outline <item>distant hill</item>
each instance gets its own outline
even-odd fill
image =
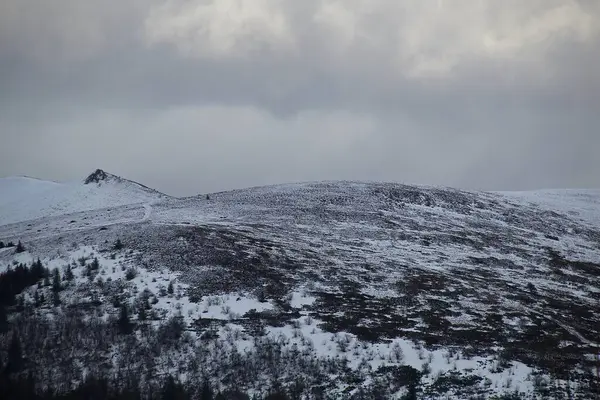
[[[82,211],[140,203],[146,203],[167,198],[168,196],[134,182],[105,172],[101,170],[97,170],[82,182],[57,183],[25,177],[18,177],[0,178],[0,224],[6,224],[44,217],[62,215]]]

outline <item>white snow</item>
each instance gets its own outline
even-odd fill
[[[27,197],[37,196],[45,192],[59,188],[63,185],[59,183],[50,181],[46,181],[28,177],[7,177],[5,178],[0,178],[0,207],[18,202]]]
[[[491,357],[481,357],[465,358],[458,349],[451,353],[446,349],[430,351],[426,349],[419,344],[399,337],[387,343],[371,343],[358,340],[354,335],[344,332],[333,334],[322,330],[318,325],[322,322],[308,317],[304,317],[297,320],[295,327],[287,326],[280,328],[268,327],[269,336],[301,351],[308,349],[313,350],[319,357],[332,358],[347,358],[349,368],[356,369],[363,368],[365,361],[372,371],[382,366],[407,365],[421,371],[425,363],[432,371],[422,379],[424,383],[433,383],[438,376],[451,371],[466,372],[484,378],[480,385],[485,385],[488,380],[498,394],[518,389],[524,392],[532,392],[533,384],[529,378],[534,370],[519,362],[512,362],[511,367],[500,372],[494,372],[498,361]]]
[[[296,291],[292,293],[292,298],[290,304],[293,308],[301,308],[306,305],[309,306],[313,304],[316,300],[316,297],[307,294],[305,290],[300,291]]]
[[[12,177],[8,178],[0,178],[0,225],[84,211],[142,203],[147,204],[167,197],[163,195],[130,181],[122,179],[112,179],[106,182],[86,184],[79,182],[58,183],[22,177]],[[145,219],[149,219],[151,209],[147,209]]]
[[[576,217],[585,222],[590,223],[596,226],[600,225],[600,189],[556,189],[552,190],[521,191],[507,192],[496,192],[509,199],[516,200],[526,203],[534,204],[544,209],[567,214]]]

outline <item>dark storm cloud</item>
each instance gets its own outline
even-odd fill
[[[10,0],[0,5],[0,115],[4,145],[0,151],[0,174],[26,174],[57,179],[76,178],[99,166],[176,194],[286,181],[325,179],[395,180],[488,189],[521,189],[542,187],[600,186],[600,160],[591,149],[600,147],[597,108],[600,90],[599,6],[595,3],[570,1],[480,2],[459,6],[455,2],[367,1],[310,1],[304,2],[257,0],[118,2],[83,2],[73,10],[69,1],[57,1],[52,12],[40,13],[34,0]]]

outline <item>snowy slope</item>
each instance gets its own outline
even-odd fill
[[[8,177],[4,178],[0,178],[0,206],[10,205],[12,203],[17,203],[24,198],[35,196],[48,191],[59,188],[62,185],[56,182],[46,181],[28,177]]]
[[[45,217],[50,217],[84,211],[142,203],[150,203],[167,198],[167,196],[136,183],[110,174],[104,174],[103,179],[86,184],[81,182],[58,183],[23,177],[0,178],[0,225],[13,223]]]
[[[566,189],[558,190],[546,190],[511,192],[497,192],[507,198],[520,201],[527,204],[533,204],[545,209],[568,214],[584,222],[596,225],[600,225],[600,190],[590,189],[585,190],[571,189]]]
[[[523,398],[534,399],[541,383],[552,376],[556,386],[578,391],[584,400],[600,335],[600,268],[599,191],[560,190],[513,193],[468,192],[449,188],[361,182],[322,182],[251,188],[183,199],[168,198],[132,182],[101,174],[88,185],[73,185],[73,192],[49,184],[48,193],[60,193],[61,202],[51,199],[44,204],[66,204],[40,219],[11,225],[0,219],[0,240],[23,241],[28,252],[16,255],[12,249],[0,250],[0,271],[15,262],[29,262],[38,257],[57,269],[71,263],[78,279],[108,299],[107,281],[122,284],[127,268],[137,268],[138,276],[124,283],[133,303],[135,294],[150,290],[157,298],[152,310],[165,317],[182,313],[188,330],[198,338],[216,330],[213,346],[220,352],[217,358],[253,357],[268,338],[294,354],[348,364],[350,373],[369,377],[359,383],[347,383],[339,374],[330,376],[329,394],[334,398],[348,398],[388,369],[407,365],[424,372],[422,383],[428,399],[460,399],[520,392]],[[93,257],[100,258],[99,276],[91,280],[77,264],[80,257]],[[87,289],[65,293],[65,303],[77,303],[91,292]],[[159,295],[170,281],[176,282],[175,294]],[[3,217],[8,221],[15,203],[10,201]],[[115,252],[112,244],[119,238],[126,248]],[[114,309],[102,302],[100,313],[114,313]],[[126,205],[108,210],[97,210],[119,202]],[[34,201],[31,215],[39,215]],[[400,390],[388,398],[401,398]]]

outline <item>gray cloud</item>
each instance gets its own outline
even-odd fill
[[[26,174],[55,179],[74,179],[99,166],[177,195],[288,181],[332,179],[389,180],[489,189],[600,186],[600,159],[592,151],[600,146],[598,107],[600,98],[600,5],[591,1],[483,1],[475,2],[364,0],[340,1],[204,0],[79,2],[74,9],[70,1],[58,0],[45,10],[32,0],[7,0],[0,5],[0,115],[3,145],[0,149],[0,175]]]

